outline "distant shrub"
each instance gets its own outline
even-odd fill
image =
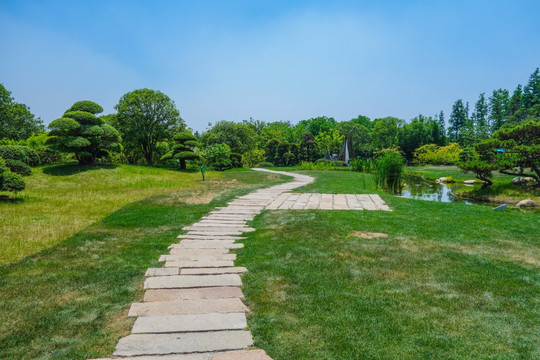
[[[234,168],[239,168],[243,167],[242,160],[242,155],[238,153],[231,153],[230,158],[231,162],[231,166]]]
[[[317,160],[316,159],[315,164],[325,163],[323,164],[328,164],[332,163],[332,160],[327,159],[323,158]]]
[[[257,168],[266,168],[275,167],[273,166],[275,165],[270,162],[262,162],[256,165]]]
[[[6,159],[4,164],[8,167],[11,172],[16,173],[23,176],[27,176],[31,174],[31,169],[28,165],[21,161],[12,159]]]
[[[232,163],[230,159],[231,151],[228,145],[224,144],[217,144],[208,146],[201,151],[203,159],[207,162],[207,165],[211,166],[217,170],[221,171],[232,167]]]
[[[249,168],[253,167],[260,163],[264,162],[265,156],[265,151],[260,149],[253,149],[246,152],[242,155],[242,161],[243,165]]]
[[[35,148],[35,151],[39,157],[40,161],[40,165],[49,165],[61,163],[64,161],[64,156],[59,152],[52,150],[48,147],[42,146],[43,147],[39,147]]]
[[[299,166],[299,170],[335,170],[336,168],[332,161],[328,161],[330,162],[321,162],[317,163],[307,162],[302,162]]]
[[[383,154],[375,161],[375,182],[377,186],[382,188],[389,192],[396,194],[401,192],[403,187],[403,176],[405,164],[405,161],[399,152],[390,151]]]
[[[362,172],[370,172],[373,168],[373,162],[371,159],[367,159],[355,158],[351,160],[351,167],[353,171]]]
[[[332,164],[337,167],[347,167],[349,166],[347,162],[338,160],[334,161],[333,160]]]
[[[417,164],[449,165],[455,165],[459,160],[459,156],[463,150],[457,143],[451,143],[446,146],[440,147],[434,144],[430,144],[424,145],[420,147],[415,151],[414,156],[413,162]]]
[[[4,158],[5,160],[9,159],[16,160],[20,161],[30,166],[38,166],[40,162],[39,157],[35,151],[29,147],[25,146],[17,145],[2,145],[0,148],[0,157]]]
[[[25,182],[19,174],[14,173],[9,170],[5,163],[4,159],[0,156],[0,191],[4,191],[16,193],[23,190],[26,186]]]

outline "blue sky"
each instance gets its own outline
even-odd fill
[[[540,1],[225,1],[12,1],[0,0],[0,80],[18,101],[29,105],[32,112],[48,123],[61,115],[73,102],[84,99],[96,101],[110,114],[123,93],[142,87],[160,90],[174,100],[188,126],[199,131],[206,129],[208,123],[223,120],[240,121],[251,117],[265,121],[289,120],[294,123],[307,118],[324,115],[343,122],[361,114],[374,118],[390,115],[409,120],[418,114],[432,115],[442,110],[448,115],[454,101],[460,98],[473,104],[482,92],[490,93],[497,88],[514,89],[518,83],[526,83],[530,74],[540,65]]]

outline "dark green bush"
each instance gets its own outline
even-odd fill
[[[0,148],[0,157],[4,158],[5,160],[9,159],[16,160],[20,161],[30,166],[38,166],[40,162],[40,159],[37,153],[32,149],[30,147],[18,145],[2,145]]]
[[[269,162],[263,162],[258,164],[254,167],[259,168],[265,168],[274,167],[274,164],[273,164]]]
[[[84,100],[83,101],[79,101],[72,105],[67,111],[67,112],[80,111],[87,112],[93,114],[97,114],[103,112],[103,108],[99,105],[94,102],[90,101]]]
[[[242,154],[236,153],[231,153],[230,157],[231,163],[233,168],[239,168],[243,167],[242,160]]]
[[[47,147],[42,146],[35,149],[35,151],[40,159],[40,165],[49,165],[61,163],[64,161],[64,157],[63,157],[62,153],[52,150],[51,149]]]
[[[8,167],[11,172],[16,173],[23,176],[27,176],[31,174],[31,169],[28,165],[21,161],[12,159],[6,159],[4,164]]]
[[[336,160],[337,161],[333,161],[332,164],[337,167],[348,167],[348,163],[344,161]]]
[[[23,190],[26,186],[25,182],[22,177],[18,174],[13,173],[9,171],[6,171],[0,174],[0,191],[4,191],[16,193]]]
[[[317,160],[316,159],[315,164],[325,163],[323,164],[328,164],[332,163],[332,160],[327,159],[323,158]]]

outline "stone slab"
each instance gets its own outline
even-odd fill
[[[125,337],[120,340],[113,355],[118,356],[166,355],[171,354],[175,354],[235,350],[240,350],[248,347],[253,344],[253,340],[249,331],[240,331],[225,331],[194,333],[178,334],[136,334]]]
[[[212,357],[212,360],[272,360],[272,358],[267,355],[264,350],[244,350],[236,352],[232,352],[217,354]]]
[[[220,286],[242,286],[240,276],[236,274],[220,274],[218,275],[209,275],[205,276],[189,275],[166,276],[158,277],[151,277],[146,279],[144,285],[144,289],[162,289],[185,288],[213,287]]]
[[[222,235],[216,236],[218,235],[198,234],[183,234],[176,237],[180,239],[201,240],[238,240],[245,239],[245,237],[237,236],[226,235]]]
[[[200,353],[168,355],[146,356],[127,357],[117,358],[118,357],[113,358],[109,358],[91,359],[92,360],[148,360],[212,360],[212,358],[217,353],[213,352],[211,353]]]
[[[226,254],[230,251],[229,250],[224,248],[220,249],[189,249],[173,247],[170,247],[170,254],[195,255],[221,255]]]
[[[165,301],[138,303],[133,303],[130,308],[128,316],[150,316],[173,315],[198,314],[213,313],[237,313],[248,312],[248,309],[239,298],[225,298],[221,299],[207,299],[187,300]]]
[[[200,275],[221,274],[240,274],[248,271],[245,267],[224,267],[222,268],[185,268],[180,270],[180,275]]]
[[[243,244],[239,243],[236,243],[232,240],[182,240],[181,243],[174,246],[175,248],[208,249],[216,249],[225,248],[230,249],[243,247]]]
[[[180,253],[173,254],[161,255],[159,259],[160,262],[165,261],[182,261],[186,260],[193,261],[234,261],[236,258],[236,254],[218,254],[214,255],[202,254],[198,255],[194,254],[184,254],[180,252]]]
[[[189,300],[210,299],[242,298],[244,297],[240,288],[238,287],[208,287],[206,288],[196,288],[174,289],[159,289],[147,290],[144,295],[144,302],[167,301]]]
[[[179,275],[180,273],[180,269],[178,268],[168,267],[170,268],[148,268],[145,274],[145,276],[166,276]]]
[[[213,331],[236,330],[241,330],[247,327],[247,322],[245,313],[209,313],[207,314],[166,315],[156,316],[146,316],[138,317],[132,329],[132,334],[168,333],[191,332]]]
[[[209,268],[216,267],[214,268],[230,267],[234,267],[234,261],[218,261],[220,260],[212,261],[196,261],[182,260],[178,261],[172,260],[174,261],[167,261],[164,265],[165,267],[186,268]]]

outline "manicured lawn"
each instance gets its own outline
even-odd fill
[[[167,247],[176,241],[182,227],[195,221],[216,206],[221,206],[233,197],[281,181],[279,176],[249,171],[210,173],[209,180],[202,184],[196,180],[198,174],[180,174],[156,169],[121,167],[115,181],[101,170],[88,171],[71,178],[78,183],[91,185],[93,192],[82,190],[81,197],[100,196],[112,212],[115,203],[110,198],[115,191],[127,194],[129,188],[150,188],[152,184],[161,184],[160,192],[169,186],[169,193],[155,196],[126,205],[71,236],[35,254],[0,267],[0,359],[83,359],[110,356],[119,338],[129,332],[133,321],[126,317],[131,302],[141,301],[145,269],[161,265],[157,261],[160,255],[168,252]],[[76,186],[66,178],[50,180],[43,173],[42,182],[75,192]],[[128,195],[118,201],[132,201],[143,190],[136,190],[133,198]],[[88,199],[95,206],[100,206],[100,201]],[[73,193],[67,200],[74,200],[78,197]],[[39,205],[31,205],[26,210],[36,209]],[[22,204],[2,204],[3,209],[9,205],[18,206]],[[81,214],[75,213],[74,218],[82,218]],[[99,183],[105,188],[101,193]],[[70,217],[67,211],[63,216]]]
[[[538,214],[515,211],[493,212],[492,207],[411,200],[382,195],[394,212],[344,211],[266,211],[255,219],[254,226],[258,229],[245,240],[246,248],[238,250],[239,258],[237,262],[250,270],[243,278],[247,305],[253,310],[248,320],[257,346],[264,348],[274,360],[316,359],[540,359],[540,218]],[[307,172],[316,177],[318,182],[305,187],[299,191],[361,193],[361,173]],[[375,232],[387,234],[387,238],[362,239],[361,232]]]
[[[149,167],[122,165],[114,167],[84,167],[67,165],[50,167],[34,168],[31,176],[25,177],[27,188],[19,194],[17,202],[0,202],[0,264],[16,260],[53,245],[73,235],[125,205],[151,196],[189,189],[189,193],[185,193],[184,201],[190,204],[207,203],[221,190],[238,187],[238,179],[219,172],[206,172],[207,181],[202,183],[200,173],[189,173]]]

